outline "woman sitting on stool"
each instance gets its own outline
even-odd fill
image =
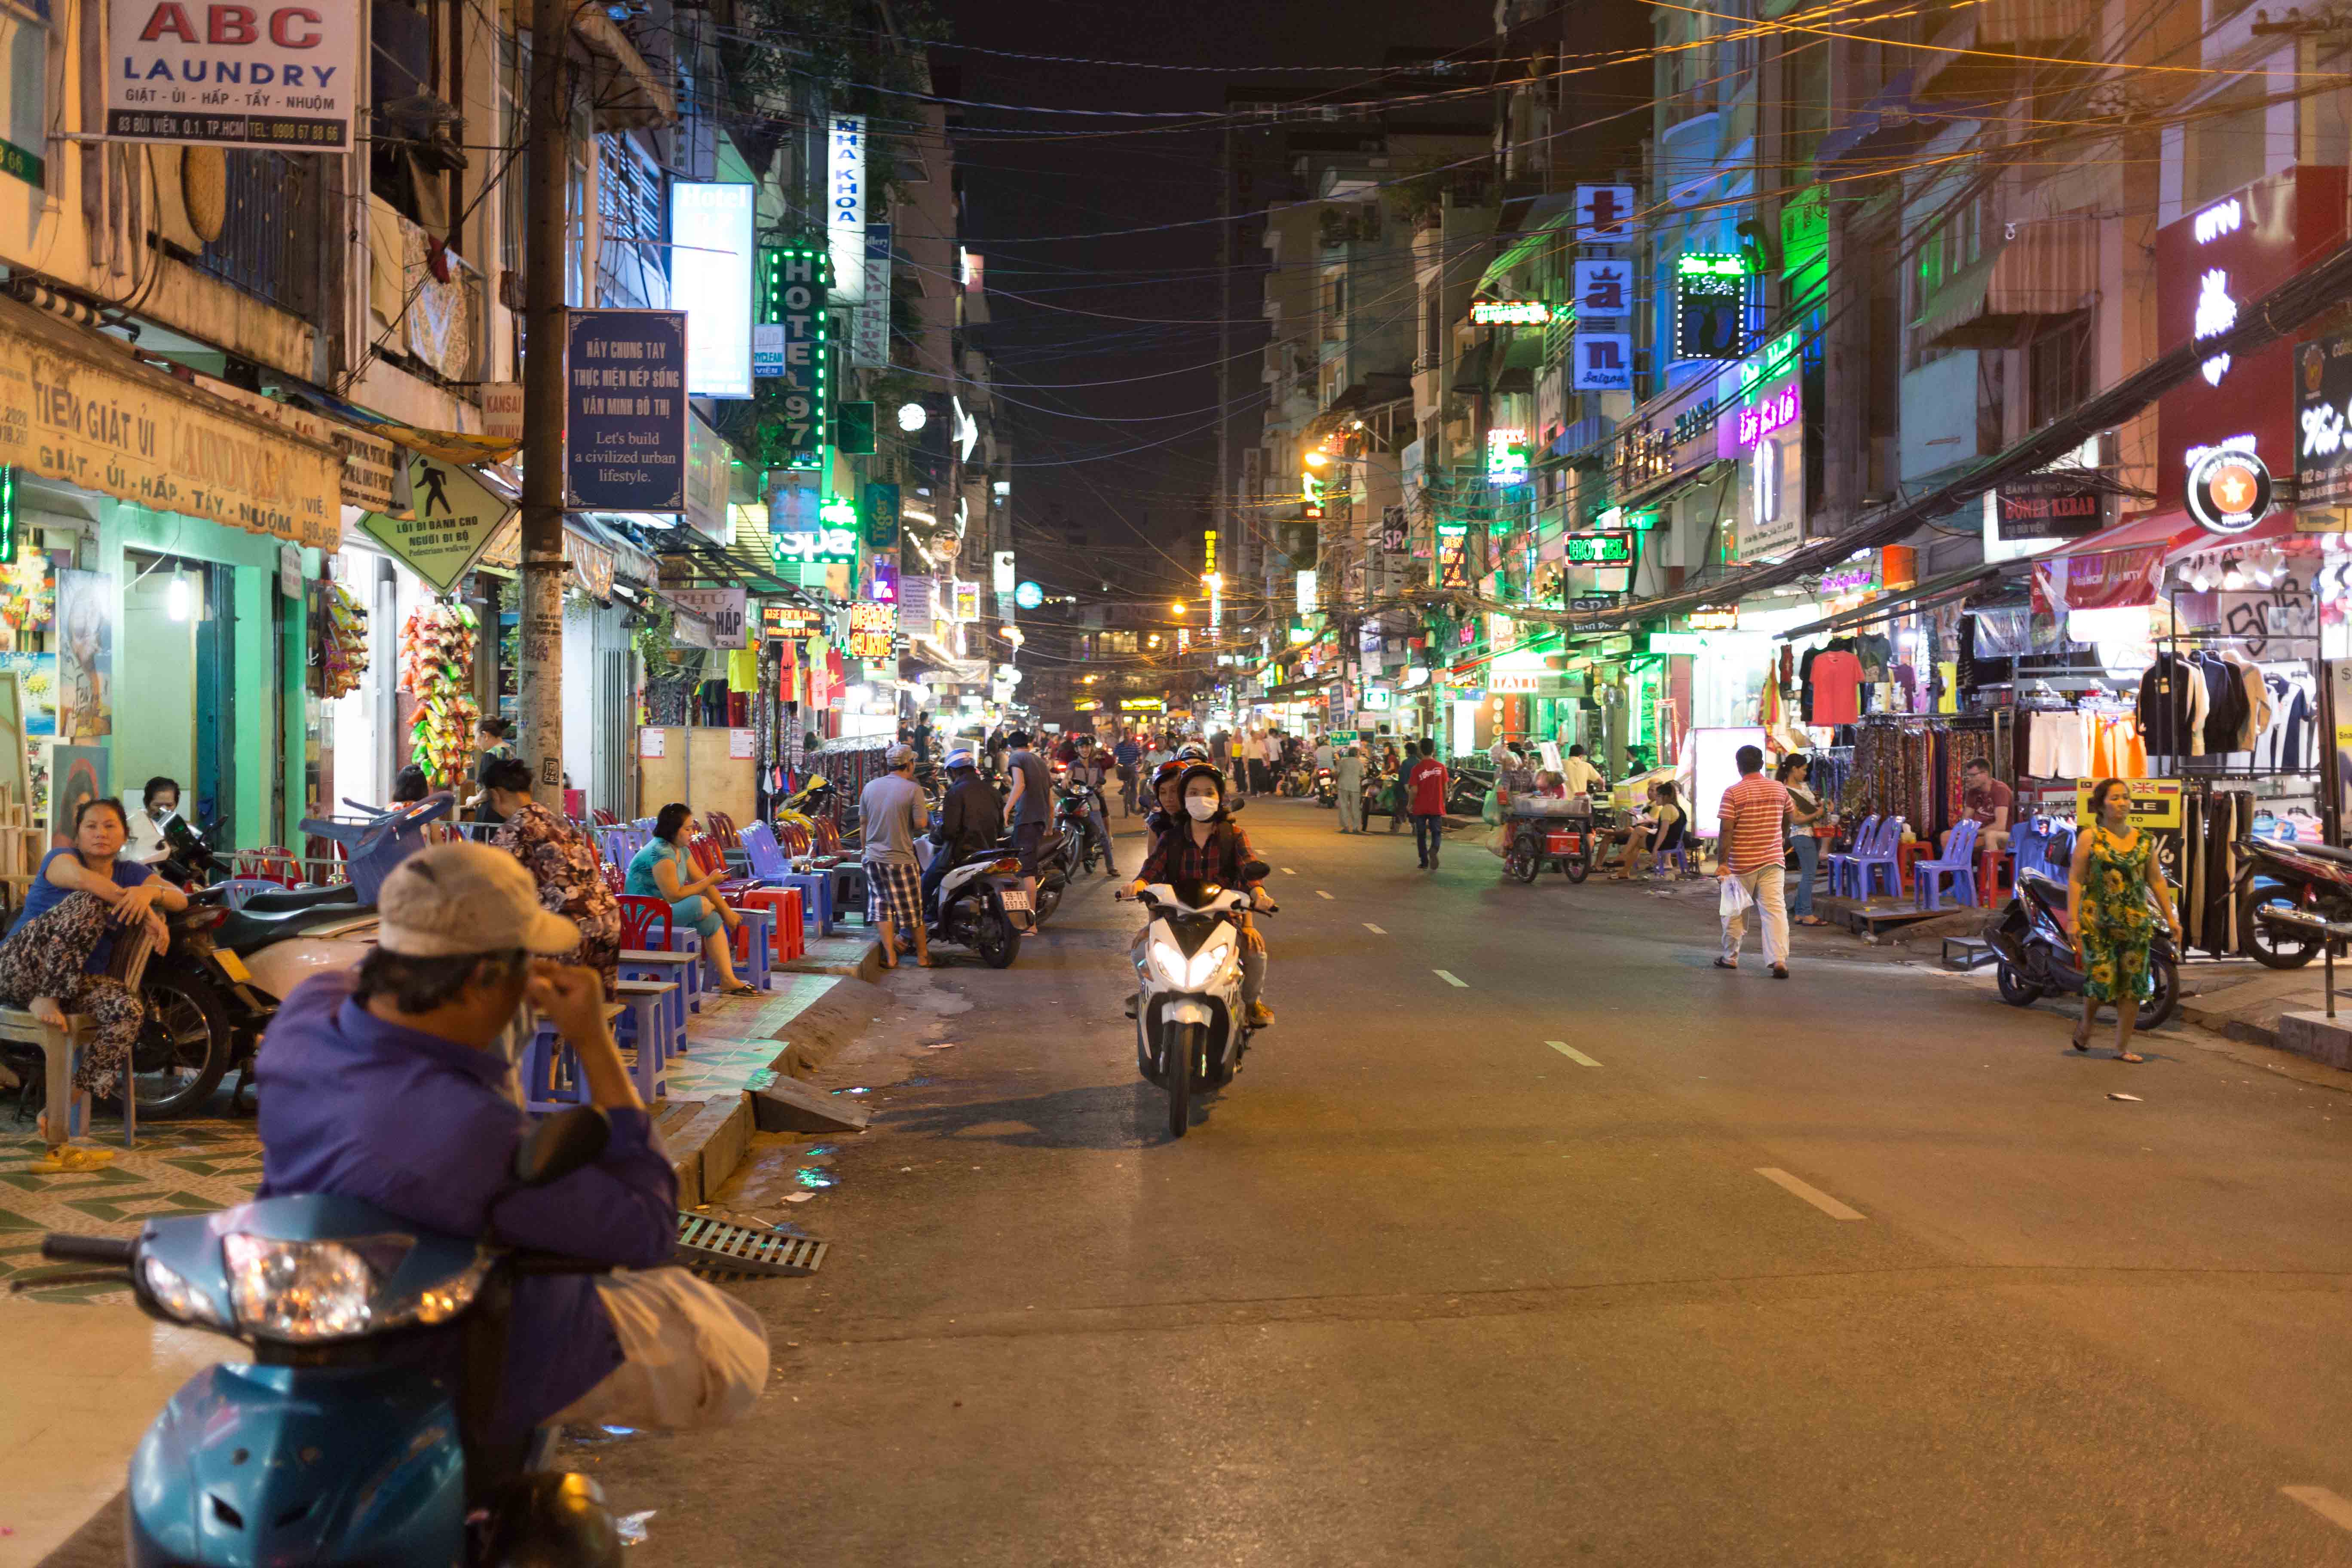
[[[674,923],[698,931],[718,970],[724,994],[740,996],[758,995],[757,989],[739,978],[733,967],[730,933],[741,925],[739,913],[708,892],[726,877],[723,870],[687,879],[680,867],[688,865],[687,837],[694,824],[689,807],[682,803],[669,803],[656,814],[653,837],[632,859],[626,871],[625,890],[629,895],[657,898],[669,904]],[[723,927],[730,934],[726,940],[717,940]]]

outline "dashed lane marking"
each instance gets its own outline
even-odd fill
[[[1562,1041],[1551,1040],[1544,1043],[1577,1064],[1590,1068],[1599,1068],[1601,1064]]]
[[[2299,1502],[2342,1529],[2352,1531],[2352,1501],[2322,1486],[2293,1485],[2281,1488],[2283,1494]]]
[[[1383,928],[1370,922],[1362,922],[1367,930],[1375,934],[1387,934]]]
[[[1858,1221],[1866,1218],[1864,1215],[1787,1173],[1776,1168],[1756,1168],[1758,1173],[1835,1219]]]
[[[1317,889],[1317,896],[1322,899],[1329,900],[1333,899],[1333,895],[1322,889]]]
[[[1281,868],[1284,874],[1288,875],[1297,875],[1295,868],[1285,867]]]
[[[1459,988],[1467,988],[1467,984],[1444,969],[1436,969],[1433,972],[1451,985]]]

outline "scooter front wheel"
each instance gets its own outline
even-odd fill
[[[1189,1130],[1191,1116],[1191,1082],[1204,1033],[1199,1025],[1172,1024],[1166,1026],[1166,1045],[1163,1065],[1168,1099],[1168,1122],[1171,1138],[1181,1139]]]
[[[2030,1006],[2045,994],[2042,987],[2027,980],[2012,966],[2003,960],[1997,966],[1997,981],[2000,995],[2005,1003],[2017,1007]]]

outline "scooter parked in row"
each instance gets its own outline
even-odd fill
[[[1193,1095],[1229,1084],[1239,1068],[1252,1032],[1242,994],[1243,913],[1275,913],[1278,906],[1266,897],[1213,883],[1150,883],[1137,895],[1148,915],[1135,1010],[1139,1069],[1147,1079],[1167,1091],[1170,1136],[1181,1139],[1190,1128]],[[1272,869],[1260,860],[1244,867],[1247,879],[1255,882]]]
[[[1996,978],[2002,1001],[2018,1007],[2029,1006],[2045,995],[2081,996],[2085,980],[2075,942],[2060,922],[2070,895],[2067,884],[2032,869],[2019,876],[2016,888],[2000,918],[1983,932],[1999,957]],[[2145,893],[2158,927],[2149,957],[2152,994],[2139,1005],[2136,1027],[2148,1030],[2168,1022],[2180,1002],[2178,954],[2152,889]]]
[[[549,1568],[618,1568],[623,1542],[589,1478],[532,1468],[549,1443],[500,1441],[495,1427],[516,1279],[529,1274],[605,1272],[604,1264],[503,1247],[493,1230],[473,1239],[431,1235],[357,1199],[309,1194],[267,1199],[214,1214],[149,1219],[136,1240],[52,1234],[41,1245],[48,1259],[97,1266],[85,1273],[37,1277],[36,1283],[128,1281],[141,1310],[158,1321],[219,1333],[252,1347],[252,1364],[219,1363],[184,1384],[145,1434],[131,1460],[124,1506],[132,1568],[249,1568],[256,1564],[542,1564]],[[596,1159],[610,1131],[603,1110],[580,1106],[541,1121],[517,1151],[509,1192],[551,1184]]]
[[[938,889],[936,909],[931,912],[929,938],[932,942],[946,942],[969,948],[992,969],[1007,969],[1018,955],[1023,935],[1035,927],[1036,881],[1023,872],[1017,854],[1003,844],[971,854],[946,872]]]
[[[2240,950],[2267,967],[2284,970],[2304,967],[2319,954],[2324,937],[2316,932],[2267,923],[2257,917],[2260,909],[2280,906],[2334,923],[2352,921],[2352,851],[2319,844],[2248,837],[2235,846],[2241,865],[2232,893],[2237,901]]]

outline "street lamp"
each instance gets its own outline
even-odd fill
[[[1187,610],[1185,602],[1179,600],[1171,601],[1170,609],[1171,613],[1180,616],[1185,614]]]

